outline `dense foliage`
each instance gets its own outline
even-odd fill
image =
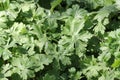
[[[0,80],[120,80],[120,0],[0,0]]]

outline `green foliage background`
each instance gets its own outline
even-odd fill
[[[120,0],[2,0],[0,3],[0,80],[120,80]]]

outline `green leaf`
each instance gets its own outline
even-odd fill
[[[9,3],[10,5],[9,0],[2,0],[4,1],[0,1],[0,11],[7,10],[9,7]]]
[[[53,12],[54,8],[59,5],[61,5],[59,4],[63,1],[61,0],[53,0],[55,1],[51,2],[51,10],[49,11]]]
[[[12,72],[15,73],[19,74],[21,77],[21,78],[26,79],[29,77],[34,77],[35,75],[34,76],[34,71],[29,69],[30,68],[33,66],[32,62],[29,62],[29,58],[25,56],[24,56],[17,58],[13,58],[11,62],[13,67]]]
[[[31,64],[32,66],[31,67],[36,71],[34,72],[38,72],[40,70],[44,69],[44,65],[49,65],[52,61],[53,58],[51,56],[43,54],[35,54],[35,55],[30,57]],[[38,62],[39,62],[39,63],[38,64]]]
[[[111,66],[114,68],[116,68],[120,66],[120,59],[115,59],[113,64]]]
[[[97,22],[99,23],[95,26],[95,27],[94,29],[95,33],[101,32],[99,33],[104,34],[105,30],[105,26],[100,22]]]
[[[83,29],[85,20],[83,19],[79,19],[79,17],[74,18],[72,17],[67,17],[69,18],[65,20],[66,24],[63,28],[63,34],[71,35],[75,36],[76,35]]]

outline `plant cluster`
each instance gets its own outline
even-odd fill
[[[120,0],[1,0],[0,3],[0,80],[120,80]]]

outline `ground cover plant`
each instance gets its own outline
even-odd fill
[[[0,80],[120,80],[120,0],[0,0]]]

